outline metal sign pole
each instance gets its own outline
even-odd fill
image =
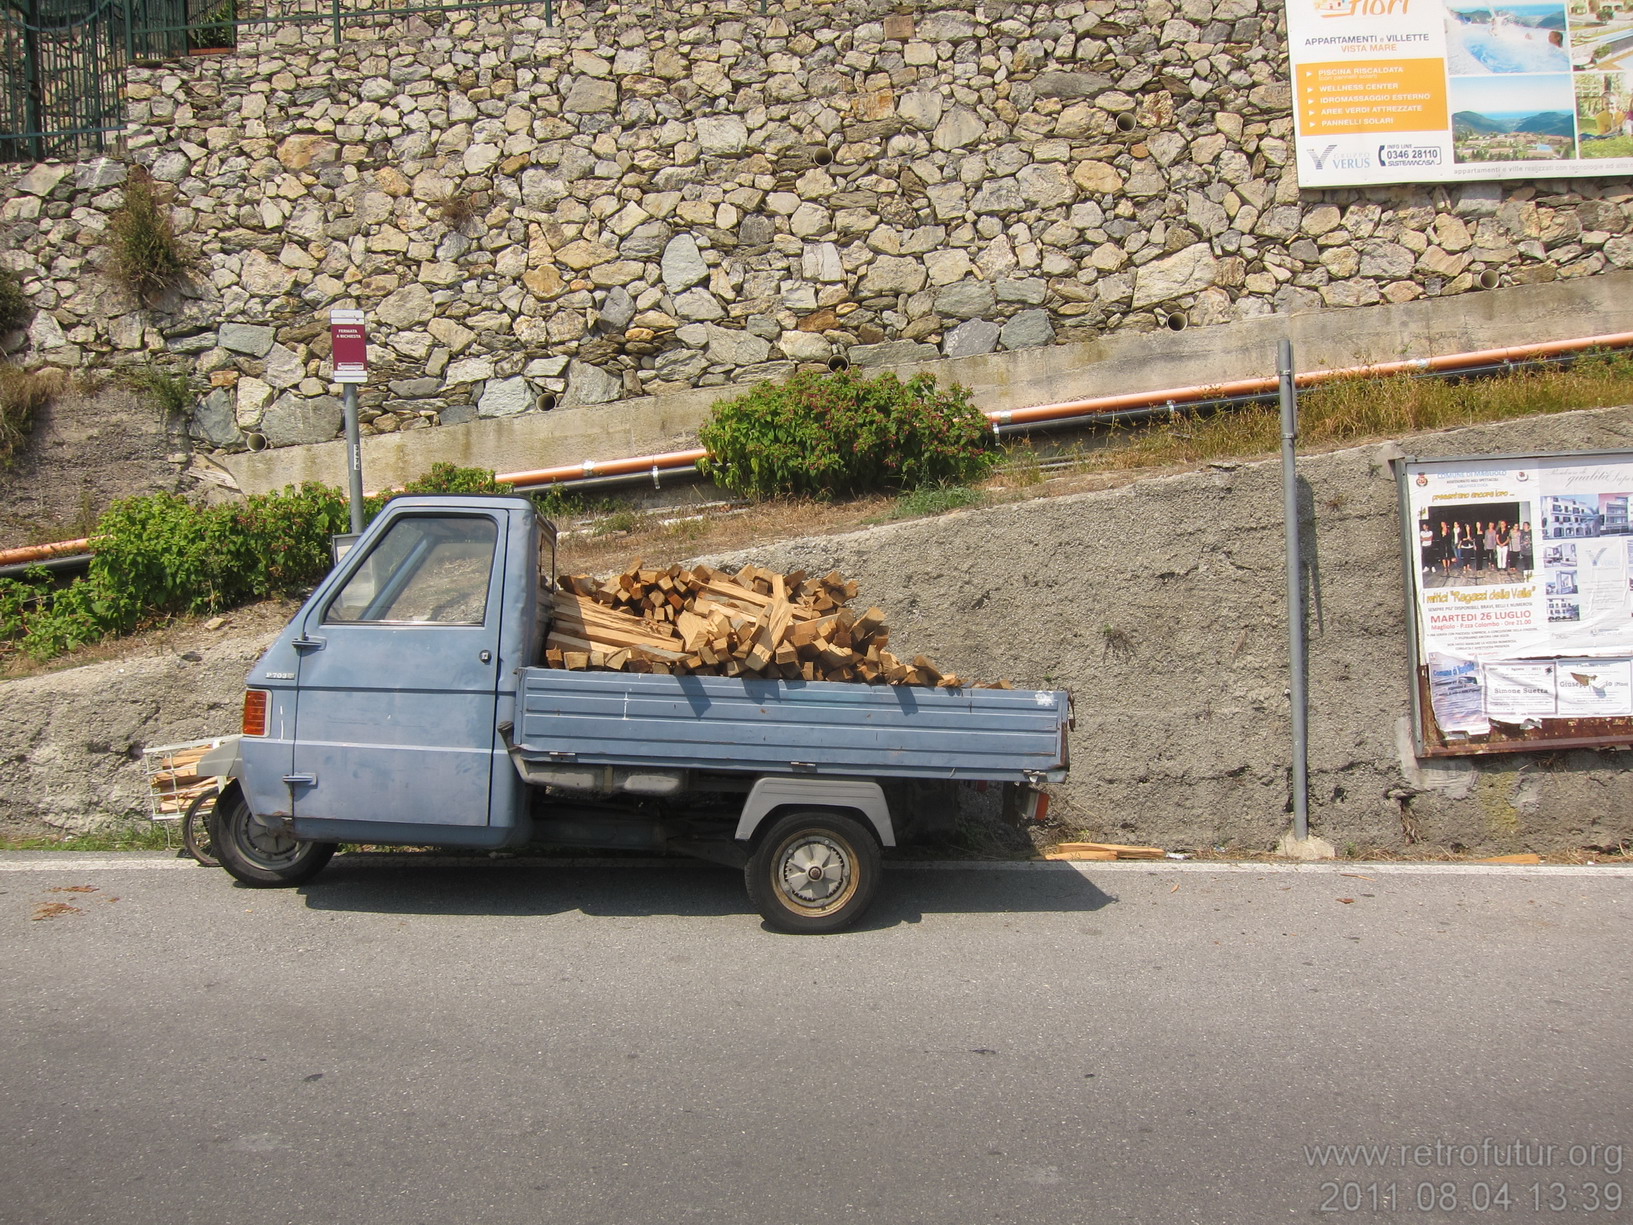
[[[1305,615],[1302,578],[1299,505],[1296,468],[1297,400],[1291,341],[1284,339],[1279,344],[1278,366],[1280,392],[1282,447],[1290,657],[1290,697],[1293,741],[1292,794],[1294,813],[1294,839],[1301,841],[1308,840],[1308,771]]]
[[[357,385],[367,380],[367,348],[364,315],[360,309],[333,309],[331,313],[331,336],[333,351],[334,380],[343,384],[343,409],[349,473],[350,525],[353,534],[361,533],[364,526],[364,507]]]
[[[343,393],[343,407],[349,471],[350,528],[353,534],[361,533],[364,527],[364,502],[358,412],[358,398],[356,383],[346,383]]]

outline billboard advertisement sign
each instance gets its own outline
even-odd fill
[[[1626,175],[1633,172],[1633,0],[1546,0],[1503,4],[1490,0],[1287,0],[1299,183],[1306,188],[1418,182]]]

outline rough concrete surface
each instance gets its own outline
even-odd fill
[[[1057,809],[1078,825],[1117,841],[1269,851],[1288,828],[1290,749],[1281,474],[1277,461],[1220,464],[1103,491],[974,510],[827,537],[798,539],[713,563],[747,560],[780,568],[838,569],[861,582],[864,599],[889,611],[893,648],[928,655],[967,678],[1071,689],[1077,706],[1070,781],[1056,789]],[[1311,831],[1338,847],[1485,851],[1557,851],[1633,840],[1633,779],[1629,753],[1586,751],[1420,762],[1410,752],[1406,619],[1392,442],[1301,458],[1304,510],[1314,525],[1308,544]],[[99,664],[0,686],[0,819],[14,827],[41,822],[74,828],[145,809],[139,748],[233,730],[243,674],[268,635],[220,641],[194,662],[175,655]],[[1625,448],[1633,437],[1633,405],[1447,431],[1411,439],[1411,453],[1424,457]]]
[[[182,652],[130,656],[57,672],[0,682],[0,833],[38,832],[42,827],[77,831],[92,828],[112,818],[148,815],[149,794],[142,766],[142,749],[235,732],[241,720],[244,675],[277,631],[269,627],[251,635],[229,637]]]
[[[93,390],[77,387],[64,391],[39,412],[28,440],[10,466],[0,466],[0,548],[81,537],[112,500],[180,488],[179,466],[168,458],[177,445],[185,446],[185,438],[167,433],[161,410],[148,398],[114,383]]]
[[[966,677],[1072,689],[1076,712],[1071,778],[1055,795],[1074,820],[1117,841],[1270,850],[1290,824],[1290,730],[1280,461],[1215,464],[1193,473],[1142,480],[1120,489],[965,512],[756,551],[755,561],[778,568],[839,569],[862,583],[864,598],[889,610],[894,642]],[[1311,828],[1339,848],[1428,846],[1475,851],[1546,850],[1612,845],[1633,837],[1633,757],[1623,752],[1582,751],[1419,763],[1410,753],[1407,631],[1396,486],[1389,461],[1403,450],[1388,443],[1300,459],[1304,511],[1314,524],[1306,544],[1309,622],[1309,751]],[[1410,440],[1417,457],[1625,448],[1633,431],[1633,408],[1623,407],[1440,432]]]

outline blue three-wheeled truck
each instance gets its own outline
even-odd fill
[[[299,885],[320,871],[339,842],[498,848],[534,843],[686,853],[742,867],[753,904],[773,927],[792,932],[829,932],[854,923],[876,892],[882,850],[950,827],[958,783],[978,780],[1009,785],[1025,797],[1066,775],[1070,700],[1065,691],[919,687],[540,668],[554,593],[555,532],[525,498],[424,495],[393,499],[328,575],[249,675],[242,736],[227,741],[199,768],[227,777],[212,824],[217,855],[234,878],[253,886]]]

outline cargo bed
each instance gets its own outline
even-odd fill
[[[695,676],[684,677],[529,668],[521,670],[512,750],[521,758],[562,764],[607,765],[728,772],[954,779],[1036,783],[1064,778],[1070,703],[1067,692],[965,688],[953,689]]]

